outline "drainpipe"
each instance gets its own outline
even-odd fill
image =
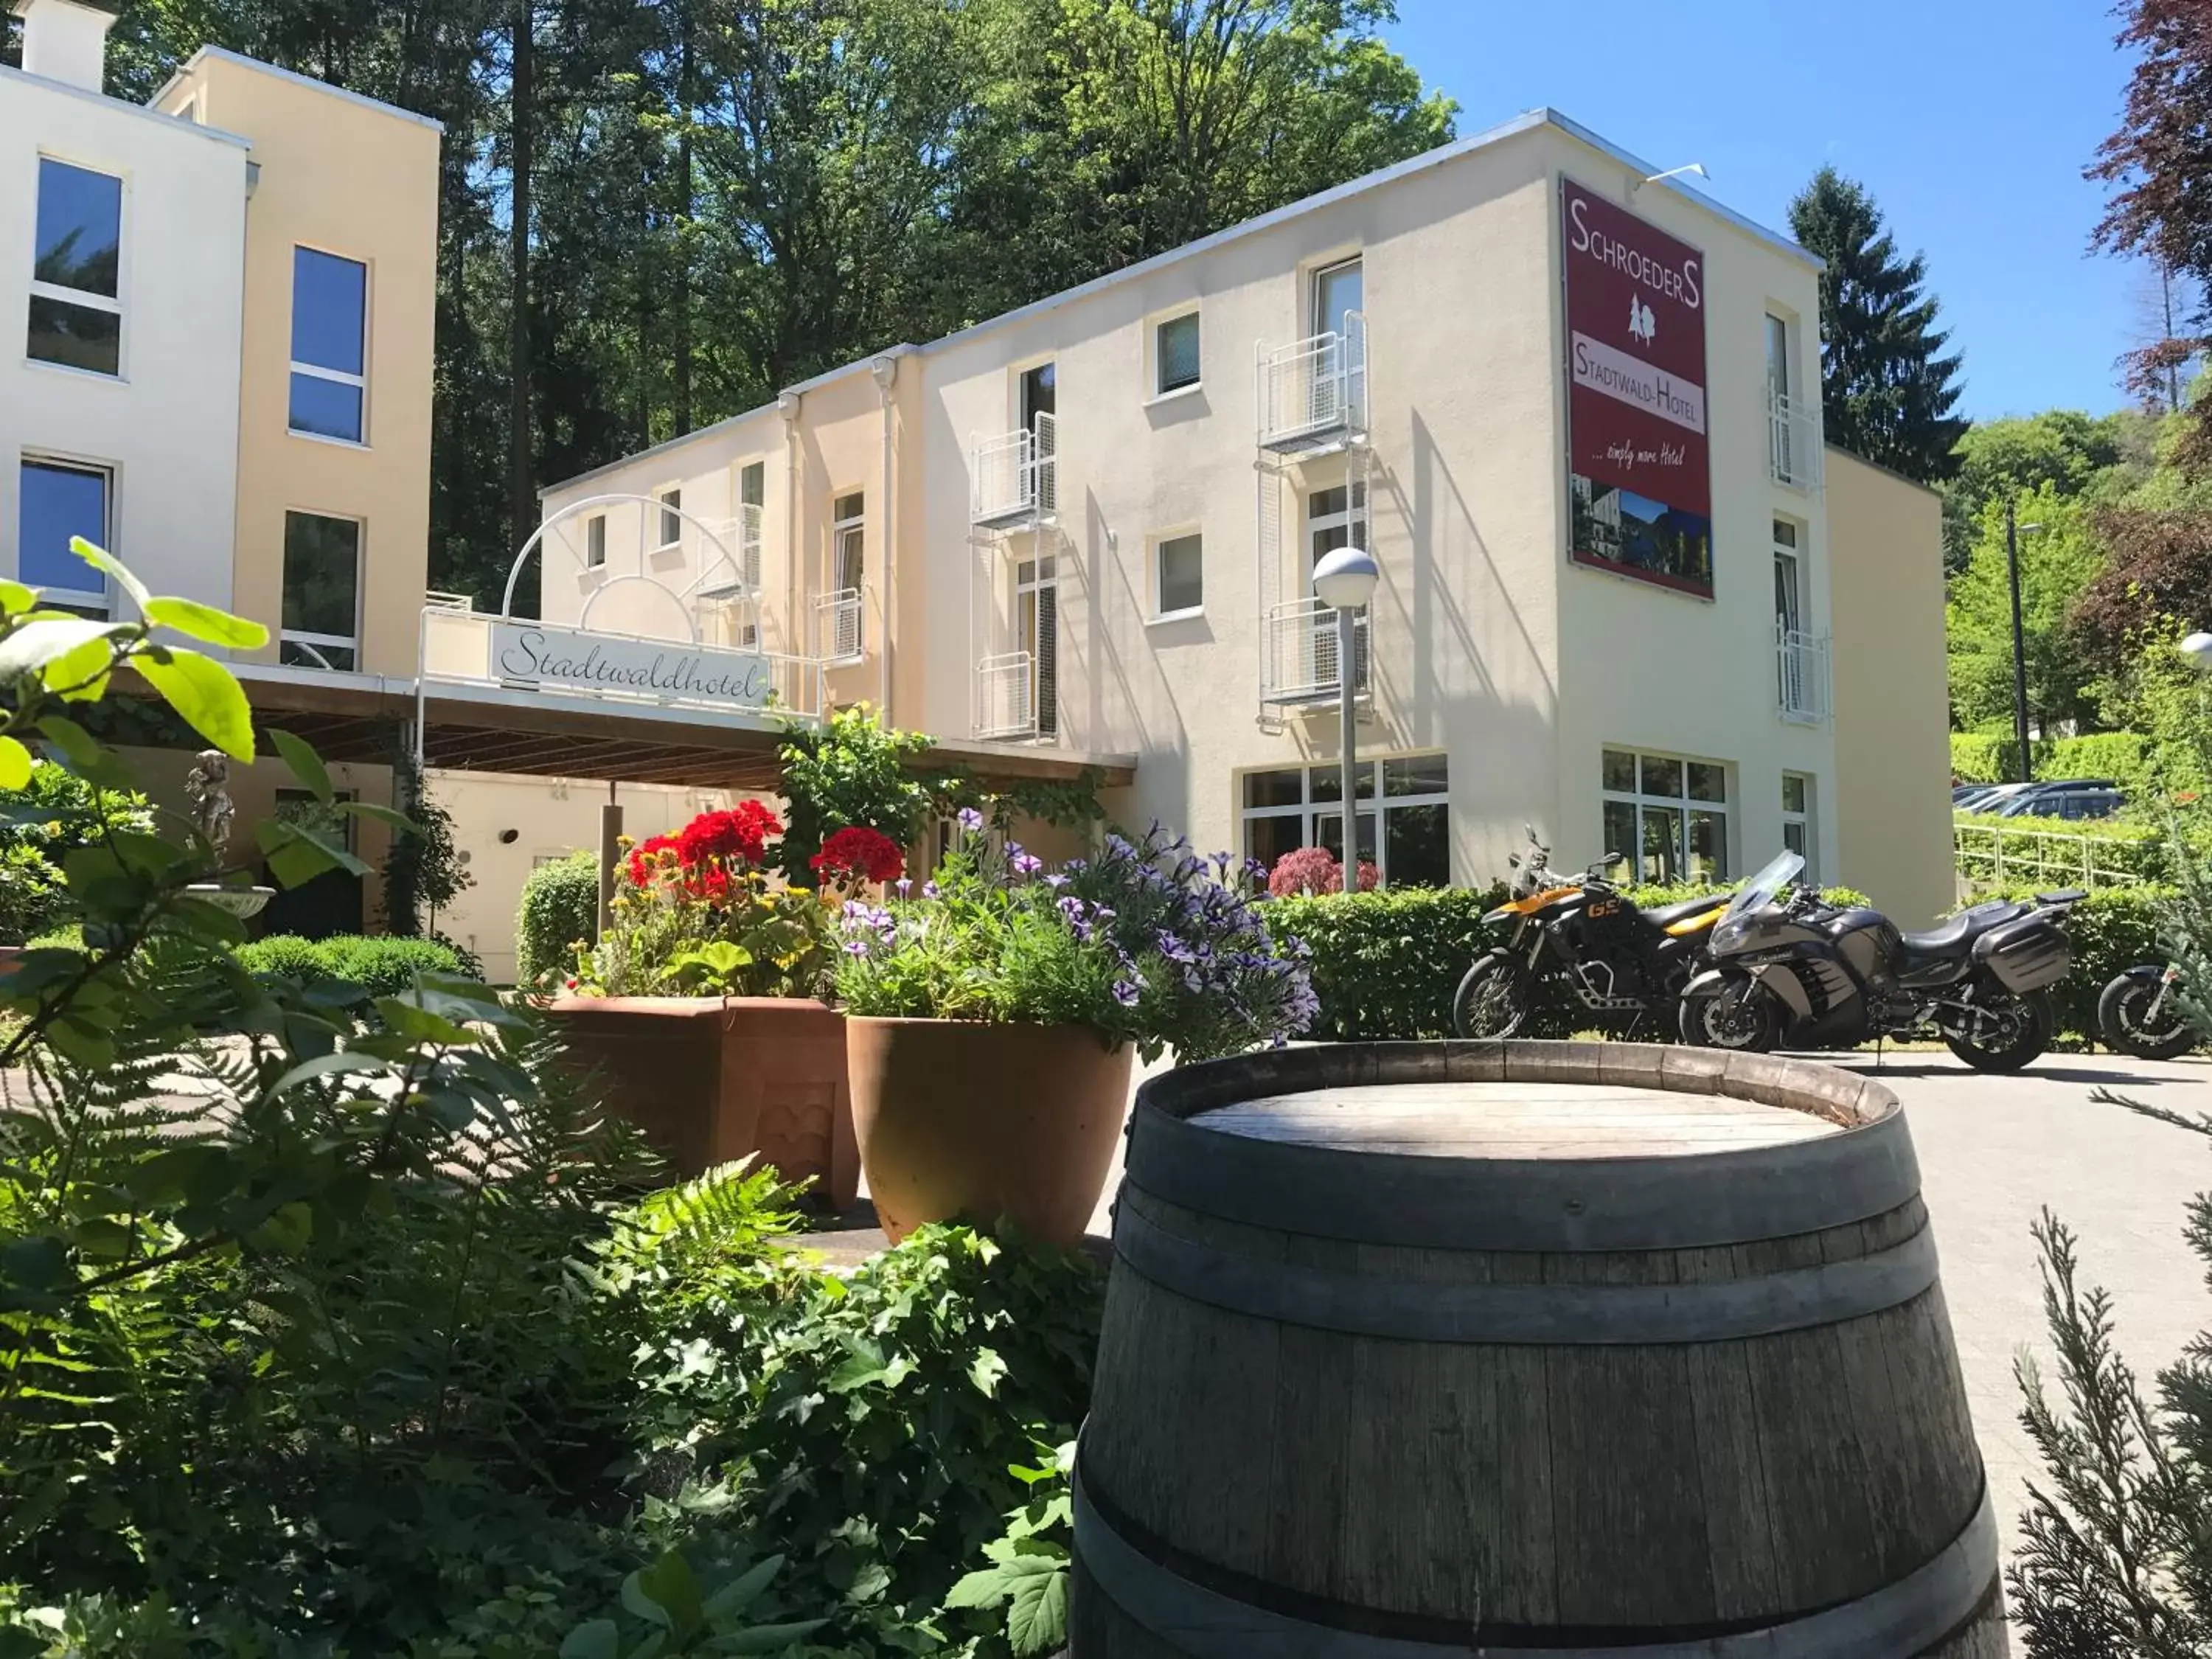
[[[787,470],[786,507],[787,611],[792,634],[791,653],[800,659],[805,656],[804,632],[806,620],[801,608],[804,579],[799,562],[799,534],[797,487],[799,466],[798,428],[801,399],[799,392],[787,391],[780,393],[776,405],[785,424]]]
[[[884,530],[881,541],[883,626],[880,648],[881,688],[878,708],[879,717],[885,728],[892,726],[891,705],[894,620],[896,613],[894,548],[896,533],[895,501],[893,495],[893,408],[891,393],[898,367],[896,358],[882,356],[872,361],[870,369],[878,390],[882,417],[880,503]]]

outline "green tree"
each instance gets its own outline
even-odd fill
[[[1959,356],[1941,355],[1949,336],[1936,326],[1938,303],[1927,293],[1924,255],[1901,256],[1872,198],[1863,185],[1825,166],[1790,205],[1790,223],[1796,240],[1826,261],[1820,280],[1823,399],[1826,441],[1923,483],[1949,477],[1957,464],[1954,453],[1969,422],[1952,412],[1960,397]]]
[[[2018,536],[2028,707],[2036,728],[2048,733],[2065,721],[2092,722],[2096,667],[2086,659],[2068,624],[2074,600],[2100,573],[2106,557],[2085,507],[2047,484],[2019,500],[2018,523],[2040,526]],[[2013,649],[2004,503],[1994,500],[1984,505],[1966,568],[1950,585],[1947,611],[1947,635],[1954,724],[1961,729],[2010,726],[2013,707]]]
[[[1977,422],[1962,435],[1954,450],[1955,471],[1944,486],[1946,568],[1953,574],[1964,568],[1985,503],[2050,485],[2063,497],[2107,497],[2136,479],[2148,469],[2153,424],[2131,413],[2093,417],[2080,410],[2052,410],[2029,416]]]

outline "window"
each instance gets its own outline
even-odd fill
[[[1784,772],[1781,782],[1782,837],[1784,848],[1805,859],[1807,880],[1816,884],[1819,878],[1813,848],[1813,780],[1803,775]]]
[[[280,661],[294,665],[350,672],[357,666],[362,525],[356,520],[301,512],[288,512],[286,516]]]
[[[1048,362],[1033,367],[1022,374],[1019,383],[1019,424],[1022,430],[1036,431],[1038,416],[1056,416],[1056,365]]]
[[[1367,484],[1354,479],[1343,484],[1308,492],[1306,505],[1306,572],[1309,592],[1313,571],[1328,554],[1347,545],[1366,546],[1370,539]],[[1337,686],[1337,612],[1321,605],[1316,598],[1308,647],[1308,684]],[[1354,689],[1364,688],[1368,683],[1367,615],[1362,614],[1355,636]]]
[[[680,546],[684,523],[682,514],[682,492],[680,487],[670,487],[656,492],[654,498],[659,504],[656,551],[673,550]]]
[[[1364,263],[1357,258],[1316,270],[1313,278],[1313,325],[1315,334],[1331,333],[1344,335],[1350,331],[1345,320],[1347,313],[1364,313]]]
[[[866,501],[864,492],[854,492],[834,498],[830,574],[831,588],[827,599],[829,632],[826,654],[836,660],[856,659],[863,653],[862,594],[865,575]]]
[[[1048,556],[1017,563],[1012,604],[1016,623],[1016,649],[1029,655],[1030,708],[1035,712],[1035,731],[1041,738],[1057,734],[1056,694],[1057,592],[1056,556]]]
[[[1727,768],[1718,763],[1607,749],[1602,754],[1601,781],[1604,851],[1624,855],[1636,879],[1649,883],[1725,881],[1729,873]]]
[[[117,178],[42,156],[39,167],[27,355],[33,360],[110,376],[119,376],[122,313],[119,288],[122,180]]]
[[[1791,377],[1790,372],[1790,331],[1787,320],[1769,313],[1765,319],[1767,381],[1771,394],[1786,400],[1791,391]]]
[[[1160,323],[1156,329],[1156,393],[1164,394],[1199,385],[1200,379],[1200,324],[1199,313],[1193,312]]]
[[[105,577],[70,550],[70,538],[78,536],[112,551],[112,475],[104,469],[49,459],[25,458],[21,464],[16,579],[42,591],[48,605],[101,617],[109,615]]]
[[[744,465],[738,474],[738,555],[740,578],[748,587],[757,590],[761,585],[765,489],[764,463],[757,461]]]
[[[593,515],[586,520],[586,548],[585,562],[587,568],[599,568],[606,564],[606,520],[605,514]]]
[[[357,443],[365,442],[365,338],[367,267],[362,263],[307,247],[295,247],[289,426],[295,433]]]
[[[1448,763],[1443,755],[1421,755],[1360,763],[1356,787],[1360,802],[1358,840],[1361,859],[1376,863],[1382,883],[1401,886],[1446,886],[1450,881]],[[1285,854],[1305,846],[1322,846],[1341,860],[1343,843],[1340,771],[1335,766],[1246,773],[1242,781],[1244,854],[1270,868]],[[1381,791],[1379,857],[1377,814],[1372,805],[1379,781]]]
[[[1164,538],[1157,544],[1157,617],[1164,618],[1200,611],[1203,601],[1202,538],[1196,532]]]

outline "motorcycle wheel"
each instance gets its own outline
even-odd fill
[[[2167,1060],[2189,1052],[2196,1038],[2175,996],[2169,993],[2154,1025],[2148,1012],[2158,995],[2163,969],[2143,966],[2117,975],[2102,991],[2097,1010],[2099,1030],[2105,1042],[2115,1051],[2145,1060]]]
[[[2039,993],[1988,1006],[2005,1017],[1996,1029],[1976,1036],[1945,1028],[1942,1039],[1954,1055],[1977,1071],[1997,1073],[2017,1073],[2045,1052],[2055,1031],[2055,1017],[2048,997]]]
[[[1514,1036],[1528,1024],[1538,1004],[1538,984],[1525,963],[1503,951],[1494,951],[1478,959],[1464,975],[1455,994],[1452,1005],[1453,1024],[1459,1036],[1471,1039],[1498,1039]]]
[[[1679,1005],[1678,1024],[1682,1041],[1691,1045],[1735,1052],[1769,1052],[1779,1043],[1782,1024],[1780,1009],[1773,998],[1748,980],[1731,980],[1715,990],[1684,997]]]

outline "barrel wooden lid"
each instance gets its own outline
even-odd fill
[[[1697,1156],[1793,1144],[1842,1133],[1842,1126],[1809,1113],[1728,1096],[1619,1085],[1529,1082],[1428,1082],[1340,1086],[1258,1097],[1217,1108],[1190,1120],[1205,1130],[1269,1141],[1361,1152],[1484,1159],[1564,1159]]]

